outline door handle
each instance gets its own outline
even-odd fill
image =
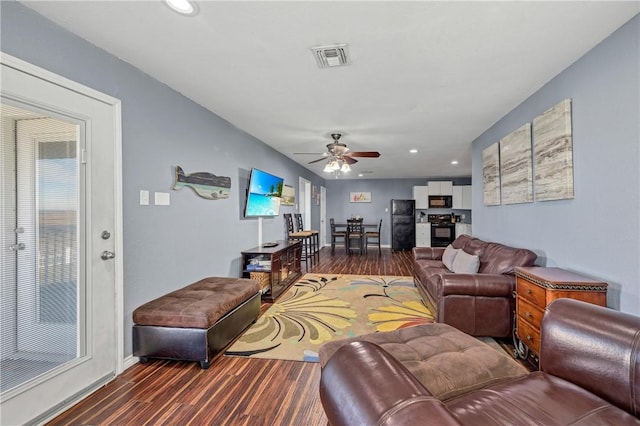
[[[26,248],[25,243],[16,243],[18,244],[13,244],[9,246],[12,251],[20,251],[25,249]]]
[[[106,250],[101,253],[101,259],[106,261],[107,260],[113,259],[115,257],[115,253]]]

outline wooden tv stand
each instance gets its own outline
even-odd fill
[[[243,278],[251,278],[256,280],[261,284],[262,299],[268,301],[272,302],[301,276],[301,245],[299,241],[284,241],[280,240],[276,246],[272,247],[259,246],[248,250],[242,251],[241,273]]]

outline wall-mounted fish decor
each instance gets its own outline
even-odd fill
[[[186,175],[180,166],[176,166],[175,175],[175,182],[173,186],[173,190],[178,190],[184,187],[189,187],[198,195],[206,199],[216,200],[229,198],[231,183],[231,177],[217,176],[214,174],[206,172],[198,172]]]

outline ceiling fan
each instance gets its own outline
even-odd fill
[[[380,153],[375,151],[364,151],[360,152],[350,151],[345,144],[339,141],[342,135],[338,133],[334,133],[330,135],[333,139],[333,142],[326,145],[327,149],[327,152],[323,153],[323,157],[309,162],[308,164],[312,164],[324,160],[329,159],[329,161],[340,161],[349,164],[353,164],[359,161],[353,157],[370,158],[376,158],[380,157]],[[296,154],[310,154],[319,155],[321,154],[309,153],[293,153]]]

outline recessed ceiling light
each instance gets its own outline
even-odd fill
[[[174,11],[183,15],[192,16],[196,15],[198,12],[198,8],[195,2],[188,0],[164,0],[164,3]]]
[[[365,175],[363,173],[359,173],[358,175],[359,177],[363,177]]]
[[[458,163],[458,161],[456,160],[454,160],[452,161],[451,162],[452,165],[457,165]]]
[[[409,152],[413,154],[418,152],[418,150],[416,149],[410,149]]]

